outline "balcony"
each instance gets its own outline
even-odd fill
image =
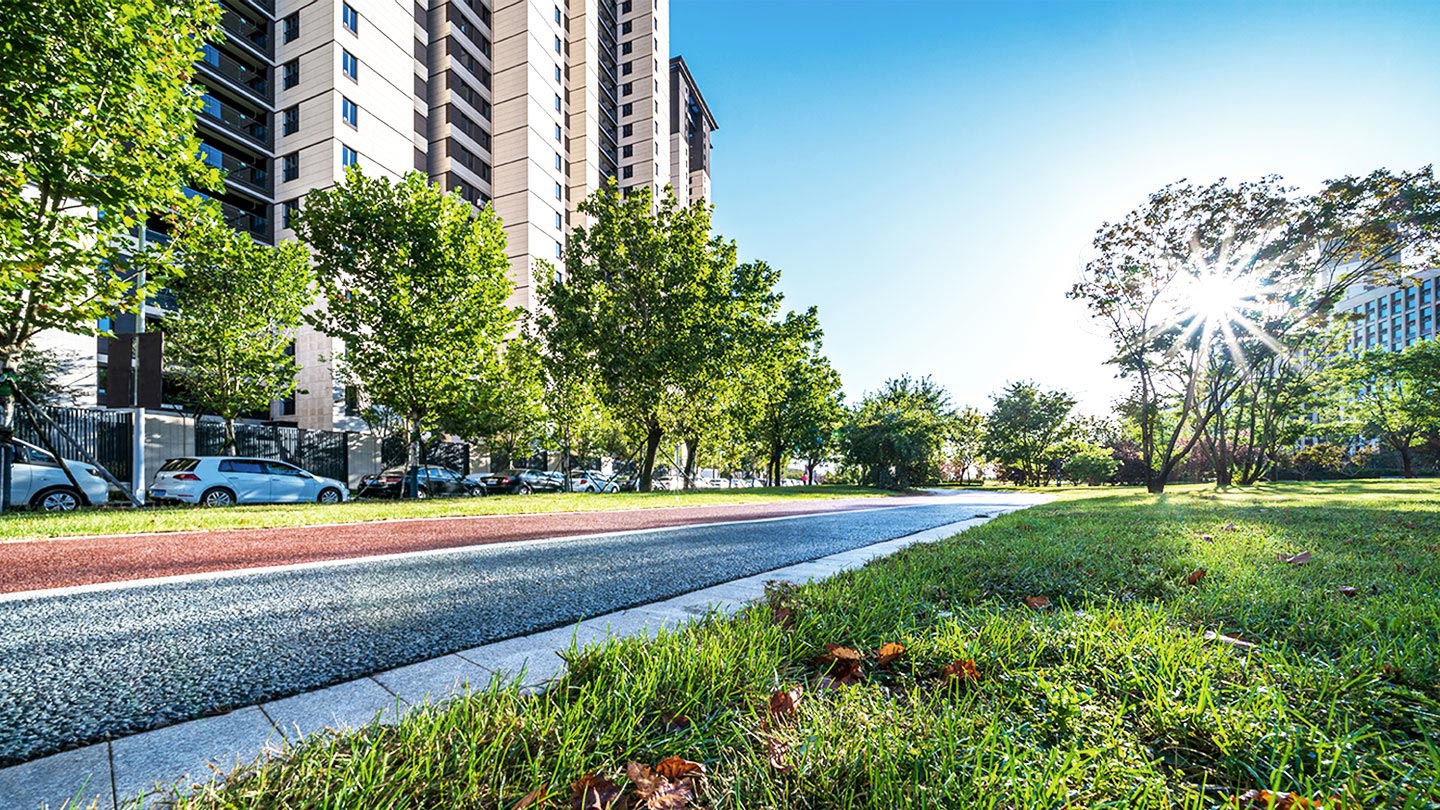
[[[239,183],[267,195],[270,191],[267,172],[263,165],[229,154],[210,144],[201,143],[201,154],[206,163],[224,171],[226,181]]]
[[[207,43],[203,46],[201,64],[217,75],[240,87],[244,88],[254,93],[268,102],[270,89],[266,71],[247,64],[221,51],[212,44]]]
[[[221,21],[221,27],[226,34],[227,41],[244,43],[263,55],[271,57],[269,30],[269,24],[262,17],[249,15],[235,10],[227,5],[224,9]]]
[[[228,202],[220,201],[223,219],[233,228],[262,237],[264,241],[268,242],[270,237],[268,226],[268,218],[262,214],[247,210]]]
[[[201,111],[202,119],[212,123],[225,132],[242,136],[251,140],[261,147],[268,146],[268,128],[264,117],[254,115],[239,107],[222,101],[207,93],[202,96],[202,106]]]

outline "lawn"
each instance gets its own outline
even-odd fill
[[[814,486],[615,494],[555,493],[526,496],[502,496],[402,501],[364,500],[332,505],[310,504],[261,505],[211,509],[183,506],[148,507],[140,511],[123,508],[85,509],[63,514],[14,511],[0,515],[0,542],[72,536],[298,526],[403,519],[490,515],[510,515],[757,503],[795,500],[885,496],[895,494],[863,487],[843,486]]]
[[[400,725],[318,740],[181,800],[180,807],[593,808],[664,806],[656,796],[695,796],[688,806],[723,808],[987,808],[1267,806],[1259,790],[1285,791],[1324,806],[1433,808],[1440,805],[1440,490],[1435,481],[1275,485],[1220,493],[1196,486],[1158,497],[1131,491],[1065,494],[1060,501],[1004,516],[949,541],[918,547],[818,584],[774,590],[771,601],[728,621],[714,617],[654,640],[628,639],[572,653],[570,673],[546,694],[524,695],[508,682],[408,716]],[[704,765],[703,779],[672,759],[660,778],[647,768],[673,756]],[[887,643],[904,651],[882,664],[876,654]]]

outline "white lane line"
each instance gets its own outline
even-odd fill
[[[623,536],[651,534],[709,527],[765,523],[862,513],[871,513],[930,506],[955,506],[971,504],[944,504],[932,502],[820,512],[800,515],[711,522],[536,539],[480,543],[461,546],[339,559],[204,572],[16,592],[0,594],[0,604],[39,599],[131,589],[161,585],[211,581],[266,574],[304,571],[409,559],[417,559],[469,552],[489,548],[497,550],[595,540]],[[1016,507],[987,504],[973,504],[974,508],[995,511]]]

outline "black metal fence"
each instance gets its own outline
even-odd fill
[[[283,460],[321,476],[348,482],[349,458],[346,433],[291,427],[235,424],[236,444],[234,455]],[[222,455],[225,439],[224,423],[216,420],[203,420],[196,423],[195,443],[197,455]]]
[[[421,461],[426,464],[446,467],[463,475],[470,475],[470,444],[462,442],[431,441],[421,445]],[[391,435],[383,438],[381,442],[381,452],[382,468],[389,468],[405,465],[408,457],[406,442],[402,436]]]
[[[133,415],[130,411],[44,406],[43,412],[74,439],[69,441],[59,431],[47,430],[46,436],[63,457],[82,460],[89,454],[114,477],[124,483],[130,480],[132,465]],[[26,415],[16,419],[15,437],[34,445],[45,447],[36,427],[48,427]],[[24,409],[17,409],[18,416]]]

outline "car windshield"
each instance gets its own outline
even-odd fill
[[[158,472],[186,472],[193,471],[198,465],[198,459],[180,458],[167,460],[159,469]]]

